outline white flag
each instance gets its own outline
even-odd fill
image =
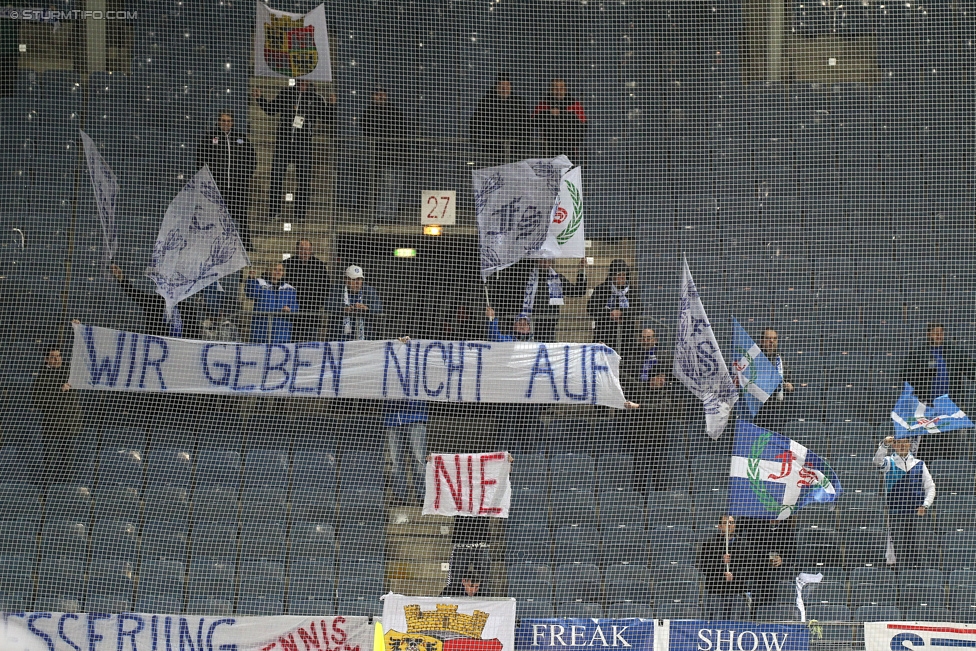
[[[254,43],[255,76],[304,79],[312,81],[332,81],[332,77],[325,9],[323,4],[304,15],[274,10],[259,1],[256,5],[256,20]]]
[[[508,518],[511,499],[510,471],[511,463],[507,452],[472,454],[437,454],[429,456],[426,465],[426,479],[423,515],[431,515]]]
[[[584,210],[581,168],[576,167],[563,174],[558,197],[552,211],[547,237],[539,251],[528,257],[534,258],[585,258]]]
[[[168,318],[176,304],[225,276],[251,264],[233,221],[208,168],[204,166],[184,187],[167,208],[154,249],[151,265],[145,272],[156,284],[158,293],[165,298]]]
[[[119,194],[119,188],[117,179],[113,172],[104,160],[92,140],[84,131],[80,130],[86,159],[101,223],[104,239],[104,256],[106,262],[114,259],[118,249],[118,242],[115,221],[115,215]]]
[[[473,190],[479,230],[482,280],[537,252],[546,240],[563,176],[573,165],[568,158],[562,155],[553,159],[531,159],[500,166],[472,171]]]
[[[726,427],[732,407],[738,398],[738,393],[718,345],[685,258],[683,262],[678,329],[674,355],[674,373],[688,389],[703,401],[708,435],[713,439],[719,438]]]

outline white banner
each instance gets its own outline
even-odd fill
[[[916,622],[866,622],[864,626],[865,651],[908,651],[924,647],[928,649],[970,647],[976,647],[976,624]]]
[[[531,159],[495,167],[472,171],[472,179],[479,234],[482,280],[487,279],[491,274],[508,267],[538,250],[546,240],[553,211],[559,192],[561,178],[573,165],[565,155],[550,159]]]
[[[680,296],[679,321],[674,354],[674,374],[694,394],[703,401],[707,434],[713,439],[719,438],[726,427],[731,410],[739,395],[730,375],[685,259],[683,263]]]
[[[514,638],[516,610],[515,598],[485,599],[469,598],[413,597],[390,593],[382,597],[384,605],[382,621],[388,651],[422,651],[427,648],[441,651],[515,651]]]
[[[225,276],[251,264],[233,221],[208,168],[204,166],[184,187],[167,208],[154,247],[151,263],[145,274],[157,284],[157,292],[165,299],[168,316],[176,304]]]
[[[584,212],[581,167],[576,167],[563,174],[558,197],[552,212],[547,236],[539,251],[530,255],[531,258],[585,258],[585,239],[583,217]]]
[[[258,1],[256,5],[256,23],[254,35],[254,48],[255,76],[283,78],[300,78],[312,81],[332,81],[330,54],[325,9],[321,4],[310,12],[304,15],[275,10]]]
[[[238,616],[214,617],[184,615],[124,614],[36,612],[4,614],[0,648],[12,651],[66,651],[116,649],[137,650],[252,651],[373,651],[373,630],[367,617],[320,617],[310,618],[301,616],[245,617]]]
[[[91,138],[84,131],[80,130],[87,164],[102,227],[104,239],[104,261],[112,261],[117,253],[118,243],[115,222],[115,215],[119,192],[119,187],[117,179],[114,173],[104,160]]]
[[[432,515],[507,518],[511,500],[510,478],[511,464],[507,451],[475,454],[432,454],[426,464],[426,487],[423,515]]]
[[[398,340],[256,344],[202,341],[150,336],[75,323],[70,382],[74,389],[207,394],[245,394],[335,398],[404,399],[463,402],[592,404],[624,409],[625,401],[619,381],[619,355],[601,344],[515,342],[511,343],[411,340],[405,343]]]

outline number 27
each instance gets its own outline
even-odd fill
[[[451,196],[448,195],[439,197],[431,195],[428,198],[426,203],[429,207],[432,201],[433,204],[426,216],[427,219],[441,219],[445,218],[447,210],[450,204]],[[443,202],[443,206],[440,211],[439,216],[437,213],[439,204]]]

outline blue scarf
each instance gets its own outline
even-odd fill
[[[539,270],[537,266],[530,274],[526,287],[521,314],[528,316],[532,314],[538,290],[539,278]],[[564,305],[564,295],[560,275],[553,269],[549,267],[547,281],[549,298],[548,305]]]
[[[640,378],[642,382],[648,382],[650,378],[652,370],[658,363],[656,352],[657,347],[655,346],[648,350],[646,353],[641,372]]]
[[[629,290],[629,285],[621,289],[617,288],[616,284],[611,281],[609,284],[612,294],[608,299],[607,308],[611,310],[616,309],[629,309],[629,301],[626,295]]]

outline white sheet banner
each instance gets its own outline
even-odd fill
[[[275,344],[255,344],[201,341],[152,336],[75,323],[70,382],[74,389],[205,394],[244,394],[334,398],[395,399],[466,402],[587,404],[623,408],[625,401],[619,381],[619,355],[601,344],[516,342],[505,343],[423,340],[393,340]]]
[[[909,651],[913,649],[936,649],[943,648],[976,647],[976,624],[917,622],[869,622],[864,624],[865,651]]]
[[[123,649],[135,651],[154,649],[208,651],[362,651],[373,651],[373,630],[367,617],[321,617],[311,618],[298,616],[256,617],[219,617],[163,615],[126,613],[122,614],[37,612],[4,614],[0,648],[13,651],[63,651]]]
[[[514,651],[516,603],[514,598],[486,599],[471,598],[413,597],[390,593],[382,597],[384,605],[382,620],[387,648],[391,651],[414,651],[428,649],[443,651]]]
[[[256,5],[256,23],[254,35],[254,48],[255,76],[286,78],[300,78],[312,81],[332,81],[330,54],[325,8],[321,4],[307,14],[296,14],[272,9],[259,1]]]
[[[551,214],[549,228],[546,239],[538,251],[529,255],[530,258],[580,258],[585,257],[584,211],[581,167],[576,167],[563,174],[556,203]]]
[[[119,185],[115,174],[105,161],[92,140],[84,131],[80,130],[82,138],[86,160],[102,227],[104,240],[104,261],[113,261],[118,249],[118,241],[115,223],[115,215],[119,194]]]
[[[423,515],[431,515],[508,518],[511,499],[510,479],[511,463],[507,451],[475,454],[432,454],[426,464],[426,487]]]

